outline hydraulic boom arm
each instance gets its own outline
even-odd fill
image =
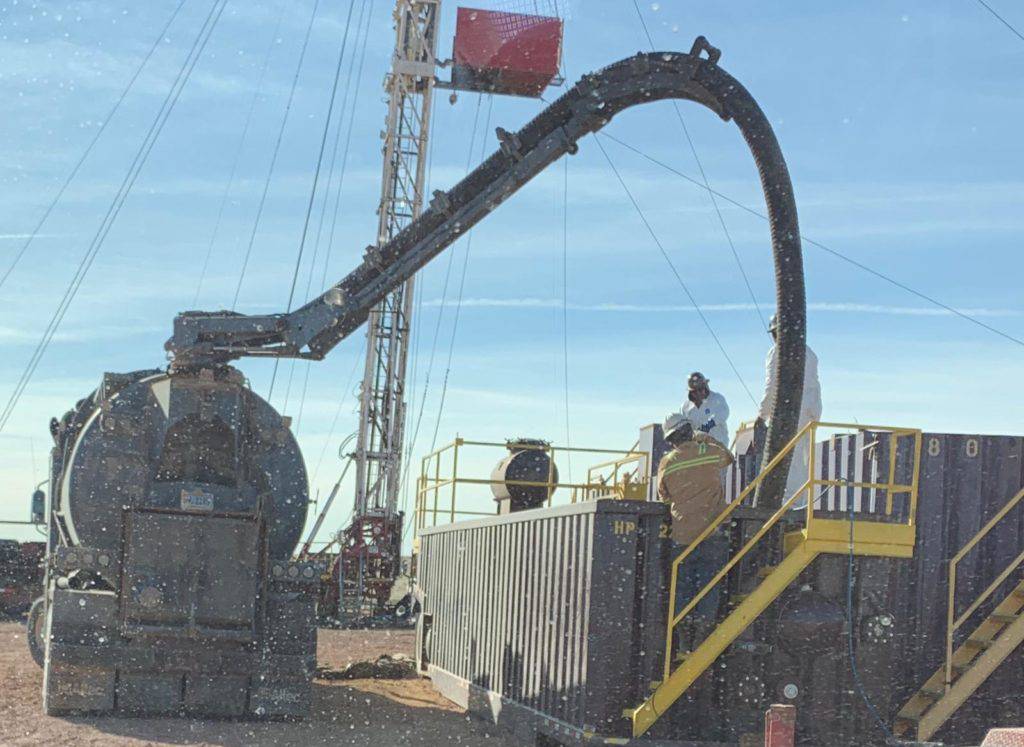
[[[579,139],[604,127],[616,113],[635,105],[669,98],[686,99],[703,104],[724,119],[736,121],[757,163],[769,212],[775,270],[780,334],[777,344],[780,388],[769,430],[766,457],[776,454],[795,433],[803,378],[805,342],[805,298],[797,212],[788,170],[773,131],[757,103],[740,83],[717,65],[721,53],[698,36],[690,53],[641,53],[586,76],[515,134],[497,128],[500,148],[451,190],[434,192],[429,208],[385,245],[368,247],[361,264],[324,294],[290,313],[258,316],[223,312],[183,312],[175,318],[173,336],[165,346],[173,354],[173,369],[190,369],[221,365],[246,355],[319,359],[365,322],[371,309],[390,291],[402,283],[563,154],[576,152]]]

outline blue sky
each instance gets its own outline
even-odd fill
[[[723,50],[721,64],[750,89],[773,123],[791,168],[804,234],[1012,334],[1024,338],[1020,243],[1024,227],[1024,153],[1018,143],[1023,112],[1024,44],[973,0],[838,3],[684,3],[667,0],[640,5],[658,47],[686,51],[699,33]],[[0,518],[22,519],[33,484],[44,478],[50,441],[46,423],[96,386],[103,372],[160,366],[173,314],[191,306],[236,152],[242,153],[199,298],[201,309],[230,305],[312,2],[290,2],[275,35],[281,4],[269,0],[230,3],[123,210],[0,441]],[[414,458],[457,434],[490,440],[523,435],[566,441],[562,314],[562,164],[556,165],[489,217],[473,234],[444,410],[438,415],[466,241],[438,259],[421,274],[412,410],[418,417],[436,324],[440,330]],[[568,162],[568,278],[569,441],[574,445],[628,448],[641,424],[660,419],[680,403],[686,373],[700,368],[731,401],[734,425],[752,414],[754,406],[675,282],[593,141]],[[1024,405],[1019,390],[1024,350],[805,244],[810,343],[819,354],[826,418],[914,426],[935,431],[1021,434]],[[175,7],[173,2],[1,2],[0,7],[0,261],[7,266]],[[0,392],[6,401],[102,217],[210,4],[189,0],[91,156],[0,295]],[[605,146],[756,397],[760,397],[767,340],[706,193],[607,140]],[[272,312],[286,304],[347,5],[323,2],[316,21],[239,304],[239,311]],[[375,232],[384,105],[381,86],[393,42],[390,0],[374,0],[362,77],[344,96],[344,115],[355,113],[328,278],[340,278],[354,265]],[[312,368],[297,430],[316,492],[327,492],[338,474],[337,444],[355,428],[355,387],[364,339],[360,331]],[[566,24],[565,63],[569,79],[648,47],[631,1],[571,0]],[[759,210],[762,202],[755,170],[737,129],[693,105],[681,107],[713,188]],[[477,94],[462,94],[453,106],[443,91],[437,96],[429,188],[450,187],[479,156],[487,99],[473,135]],[[669,103],[627,111],[607,132],[693,176],[699,173]],[[763,221],[724,203],[723,214],[760,306],[771,313],[773,289],[767,227]],[[532,100],[495,98],[485,147],[493,149],[493,127],[518,128],[544,105]],[[268,48],[268,73],[244,144],[240,134]],[[257,392],[267,393],[270,366],[261,360],[241,363]],[[450,54],[455,3],[447,3],[442,26],[441,56]],[[286,411],[297,418],[305,363],[300,363]],[[991,3],[1012,23],[1024,27],[1024,16],[1013,2]],[[352,497],[344,491],[328,525],[346,517]],[[312,287],[318,287],[326,246],[320,246]],[[447,299],[442,290],[449,257],[454,261]],[[285,405],[279,384],[273,404]]]

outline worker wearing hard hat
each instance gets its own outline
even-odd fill
[[[696,430],[710,435],[721,444],[728,445],[730,441],[727,422],[729,414],[729,407],[724,396],[710,389],[710,381],[700,372],[693,372],[688,379],[688,395],[681,408],[681,413],[691,419]]]
[[[658,496],[669,505],[672,521],[670,537],[672,545],[670,556],[673,561],[687,546],[694,542],[726,507],[719,471],[733,462],[733,457],[726,447],[710,435],[695,428],[695,421],[688,415],[676,412],[665,421],[664,437],[672,448],[660,461],[657,478]],[[673,608],[675,615],[708,584],[728,560],[728,538],[717,529],[702,541],[679,567]],[[719,591],[717,584],[685,619],[689,624],[689,630],[699,634],[714,624],[718,607]]]
[[[822,403],[820,382],[818,376],[818,358],[808,345],[805,351],[804,376],[798,430],[813,421],[820,420],[822,413]],[[795,449],[787,478],[785,501],[800,489],[807,481],[811,446],[808,439],[802,439]],[[765,422],[769,420],[775,401],[774,396],[776,389],[776,363],[777,347],[774,343],[769,350],[766,361],[766,377],[765,392],[759,409],[759,419]],[[777,342],[778,326],[778,316],[773,314],[768,330],[773,339]],[[806,494],[796,501],[794,508],[806,508],[807,500]]]

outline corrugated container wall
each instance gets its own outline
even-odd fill
[[[668,515],[661,503],[601,500],[458,523],[425,530],[420,539],[418,587],[422,609],[417,653],[420,666],[447,697],[465,706],[489,700],[492,717],[530,739],[538,728],[551,734],[595,732],[612,736],[627,736],[628,722],[621,717],[624,704],[638,703],[646,694],[660,661],[664,621],[662,531]]]

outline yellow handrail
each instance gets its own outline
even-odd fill
[[[974,601],[960,616],[955,618],[955,595],[958,565],[969,552],[1016,506],[1024,499],[1023,488],[1008,501],[1006,505],[969,540],[950,560],[947,623],[945,674],[945,686],[948,691],[952,684],[953,662],[953,646],[955,633],[1009,576],[1017,568],[1024,562],[1024,552],[1018,555]]]
[[[892,514],[892,498],[894,494],[907,493],[909,500],[907,526],[913,526],[915,522],[922,434],[916,429],[829,422],[810,422],[802,428],[765,466],[759,473],[698,537],[674,559],[670,569],[669,612],[667,619],[665,641],[664,677],[667,681],[672,672],[672,634],[674,629],[765,535],[774,526],[790,511],[798,498],[806,492],[808,496],[806,511],[806,527],[811,526],[816,498],[813,491],[817,487],[844,487],[887,490],[887,516]],[[678,614],[674,614],[679,566],[710,536],[724,523],[762,481],[770,473],[791,454],[805,436],[810,443],[807,481],[785,501],[748,541],[689,602]],[[890,434],[889,483],[882,483],[819,479],[815,478],[815,436],[819,429],[882,431]],[[902,437],[913,437],[914,445],[912,483],[908,485],[895,484],[897,441]]]
[[[563,447],[545,443],[517,443],[520,449],[546,452],[550,457],[547,473],[543,478],[534,480],[500,480],[462,476],[466,459],[461,453],[465,447],[483,447],[506,450],[510,442],[475,441],[459,437],[432,451],[421,459],[421,470],[416,484],[413,526],[414,546],[421,530],[445,521],[453,522],[462,517],[493,515],[493,512],[465,510],[459,507],[458,486],[493,486],[498,485],[547,489],[547,504],[551,505],[553,493],[560,487],[569,492],[569,502],[605,497],[633,498],[646,497],[647,477],[636,478],[637,469],[627,469],[631,463],[643,465],[651,457],[647,451],[637,451],[637,443],[627,451],[612,449],[580,447]],[[571,454],[584,453],[615,456],[587,469],[586,482],[560,482],[555,475],[556,457],[563,453]],[[609,474],[600,474],[605,469]]]

